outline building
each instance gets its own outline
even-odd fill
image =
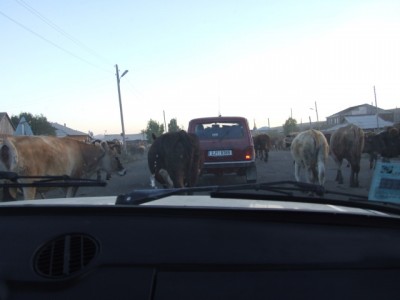
[[[330,132],[335,130],[348,124],[354,124],[356,125],[365,131],[372,131],[383,128],[392,126],[400,121],[400,113],[398,109],[385,110],[368,104],[363,104],[361,105],[355,106],[348,108],[328,117],[327,118],[328,129],[325,131]]]
[[[11,135],[13,135],[15,131],[15,128],[12,122],[7,113],[3,112],[0,112],[0,136]]]
[[[349,124],[353,124],[359,127],[365,131],[373,131],[377,129],[378,128],[382,128],[389,127],[394,125],[394,123],[390,121],[387,121],[378,116],[374,115],[363,115],[361,116],[348,116],[344,117],[342,123],[331,127],[323,131],[327,133],[328,133],[332,132],[341,127],[343,127]]]
[[[29,124],[26,120],[25,117],[22,116],[16,129],[14,133],[14,135],[19,136],[32,136],[34,135],[30,125]]]
[[[361,105],[353,106],[338,112],[326,118],[326,123],[328,127],[332,127],[341,124],[345,121],[345,117],[354,116],[375,116],[377,115],[381,118],[389,121],[391,113],[383,109],[367,104],[363,104]]]
[[[76,130],[67,127],[66,124],[62,125],[57,123],[50,123],[55,130],[56,132],[56,136],[59,137],[67,137],[71,138],[85,142],[88,142],[92,140],[91,136],[89,134]]]

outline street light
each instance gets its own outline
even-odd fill
[[[126,70],[119,76],[118,64],[115,65],[116,69],[116,73],[117,83],[119,102],[120,110],[121,124],[122,128],[122,132],[123,150],[124,154],[126,154],[126,143],[125,132],[123,114],[122,103],[121,99],[120,84],[120,78],[121,78],[128,73],[128,70]]]

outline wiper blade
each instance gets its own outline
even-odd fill
[[[302,203],[325,204],[343,206],[353,208],[372,210],[399,215],[400,213],[400,206],[390,202],[385,202],[369,201],[367,197],[355,194],[330,191],[319,185],[312,184],[294,181],[279,181],[275,182],[235,185],[213,186],[207,186],[187,188],[157,189],[146,189],[134,190],[130,193],[119,195],[116,200],[116,205],[138,205],[154,201],[174,195],[191,194],[202,192],[208,192],[211,198],[228,199],[271,201],[296,202]],[[340,199],[323,198],[325,194],[339,195]],[[248,191],[264,191],[271,192],[274,194],[256,193],[252,193]],[[307,194],[304,196],[298,196],[298,192],[302,192]],[[295,196],[293,192],[297,192]]]
[[[10,188],[33,187],[67,187],[76,186],[80,187],[87,186],[106,186],[107,183],[104,181],[92,179],[80,178],[72,178],[68,175],[56,176],[21,176],[14,172],[0,171],[0,179],[4,179],[12,182],[0,182],[0,187],[5,188]],[[38,179],[31,182],[16,182],[20,179]]]
[[[278,182],[258,183],[245,184],[237,185],[209,186],[186,188],[158,189],[150,189],[134,190],[131,192],[123,195],[119,195],[117,198],[116,204],[127,204],[138,205],[143,203],[150,202],[173,195],[201,192],[209,192],[211,197],[220,197],[222,193],[228,192],[249,191],[266,191],[278,194],[282,194],[288,197],[292,197],[295,199],[293,192],[300,192],[321,197],[325,194],[330,193],[345,196],[351,196],[360,198],[367,201],[367,197],[350,194],[334,192],[326,190],[323,186],[295,181],[276,181]],[[248,194],[239,193],[244,199]],[[260,197],[266,196],[265,194],[261,194]]]
[[[180,188],[158,189],[144,189],[134,190],[126,194],[117,195],[116,204],[137,205],[150,202],[170,196],[174,195],[185,194],[192,194],[198,192],[209,192],[218,190],[221,186],[207,186],[203,187]]]

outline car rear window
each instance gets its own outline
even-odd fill
[[[200,123],[195,126],[195,133],[201,140],[210,139],[239,139],[244,137],[244,132],[243,125],[238,122],[228,122],[230,123],[222,122],[214,122],[210,123]]]

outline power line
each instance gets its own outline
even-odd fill
[[[70,51],[60,46],[48,39],[39,34],[27,27],[21,23],[10,17],[1,11],[0,12],[1,16],[2,15],[9,20],[27,31],[46,42],[62,51],[75,58],[91,66],[101,70],[105,72],[109,73],[111,72],[98,66],[84,59]]]
[[[100,55],[95,51],[68,33],[59,26],[57,25],[38,11],[24,1],[22,0],[15,0],[18,4],[22,6],[30,12],[36,16],[49,26],[65,37],[72,41],[74,43],[102,60],[106,60],[110,62],[109,60],[105,58]]]

